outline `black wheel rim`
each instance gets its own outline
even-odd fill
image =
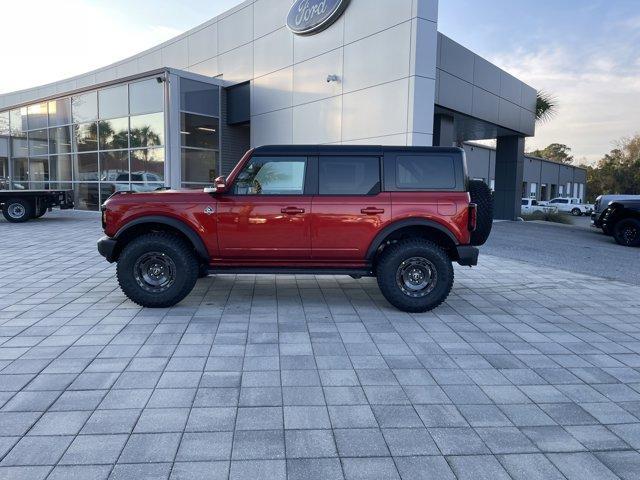
[[[15,219],[20,219],[25,216],[26,212],[26,211],[25,207],[21,204],[17,203],[15,203],[10,205],[7,209],[9,216]]]
[[[626,245],[630,245],[634,243],[637,239],[640,232],[639,232],[638,228],[632,225],[629,225],[623,229],[622,233],[622,237],[623,241]]]
[[[134,266],[134,276],[137,283],[143,290],[152,293],[161,293],[167,290],[174,284],[176,275],[176,267],[174,262],[168,255],[158,252],[148,252],[139,257]]]
[[[396,281],[397,285],[404,294],[413,298],[420,298],[425,296],[432,292],[437,282],[437,273],[435,265],[430,261],[423,257],[412,257],[405,260],[399,265],[396,275]]]

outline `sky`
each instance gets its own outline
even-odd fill
[[[614,147],[619,139],[640,132],[640,0],[440,0],[439,30],[534,87],[551,93],[558,101],[558,113],[552,120],[538,126],[535,138],[526,140],[529,150],[554,142],[568,144],[579,161],[595,162]],[[10,75],[0,74],[0,94],[59,80],[110,64],[160,43],[193,27],[238,4],[240,0],[72,0],[57,3],[49,0],[2,0],[3,38],[12,40],[12,48],[0,49],[0,65],[9,66]]]

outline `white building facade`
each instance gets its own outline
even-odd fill
[[[212,176],[227,173],[245,148],[268,144],[335,144],[450,145],[469,140],[498,139],[496,178],[497,202],[509,211],[516,190],[519,204],[522,170],[523,138],[535,134],[535,90],[437,31],[439,0],[296,0],[247,0],[217,17],[173,39],[121,62],[69,79],[31,89],[0,95],[0,175],[8,186],[27,188],[71,185],[77,191],[80,184],[97,184],[98,195],[91,203],[83,200],[90,188],[77,193],[81,208],[96,208],[112,188],[144,189],[157,183],[177,187],[197,187],[211,182]],[[143,82],[152,90],[162,89],[163,101],[149,111],[132,106],[141,99],[136,84]],[[96,111],[85,117],[74,114],[75,97],[96,91]],[[104,137],[116,127],[127,131],[128,144],[108,142]],[[108,89],[120,88],[121,109],[108,112]],[[66,98],[71,108],[68,117],[52,120],[51,104],[64,110]],[[142,126],[161,130],[160,138],[141,138]],[[305,34],[296,33],[295,19],[307,15]],[[68,134],[55,129],[68,126],[69,149],[60,147]],[[138,116],[157,114],[151,126]],[[68,155],[69,166],[60,171],[61,155]],[[124,107],[125,89],[129,105]]]

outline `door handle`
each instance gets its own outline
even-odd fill
[[[305,213],[305,209],[296,207],[286,207],[281,209],[281,213],[286,214],[294,215],[297,214],[301,214]]]
[[[383,214],[385,211],[384,209],[373,207],[366,207],[368,208],[363,208],[361,211],[362,214],[371,215]]]

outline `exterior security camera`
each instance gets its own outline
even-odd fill
[[[336,82],[340,81],[338,75],[328,75],[327,78],[327,83]]]
[[[156,80],[158,84],[160,84],[164,82],[164,77],[160,76],[156,77]]]

